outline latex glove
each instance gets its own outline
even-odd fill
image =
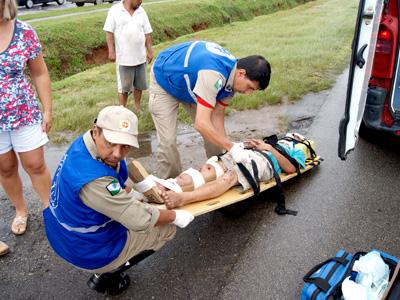
[[[236,163],[244,163],[242,164],[250,163],[251,161],[249,156],[247,152],[243,149],[239,143],[234,143],[233,147],[232,147],[229,151],[232,156],[232,157]]]
[[[194,217],[190,212],[183,210],[174,210],[176,214],[176,218],[175,219],[172,223],[181,228],[185,228],[194,218]]]
[[[129,195],[130,195],[132,199],[143,202],[148,202],[148,199],[144,196],[145,195],[132,189],[129,193]]]

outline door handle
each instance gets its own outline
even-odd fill
[[[365,59],[363,58],[363,54],[365,50],[368,45],[366,44],[362,46],[357,53],[356,59],[356,63],[359,68],[362,69],[365,64]]]

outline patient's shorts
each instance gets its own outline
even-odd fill
[[[273,176],[273,170],[270,164],[266,158],[260,153],[252,150],[243,150],[248,152],[250,159],[255,162],[258,170],[258,176],[260,182],[268,182]],[[251,186],[239,168],[229,152],[228,152],[223,155],[220,158],[228,170],[234,170],[238,176],[238,180],[244,191],[246,191],[251,188]],[[253,168],[251,162],[244,165],[250,173],[254,176]]]

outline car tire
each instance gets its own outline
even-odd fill
[[[103,4],[103,0],[95,0],[94,5],[99,5]]]
[[[85,3],[83,2],[77,2],[75,3],[77,7],[81,7],[84,6]]]
[[[56,0],[56,3],[59,5],[63,5],[65,2],[65,0]]]
[[[27,0],[25,4],[26,8],[31,9],[33,6],[34,5],[33,0]]]

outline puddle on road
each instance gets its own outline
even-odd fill
[[[127,157],[136,159],[142,157],[143,157],[151,155],[152,151],[152,137],[150,133],[142,133],[138,135],[139,148],[135,148],[133,147],[128,154]]]

